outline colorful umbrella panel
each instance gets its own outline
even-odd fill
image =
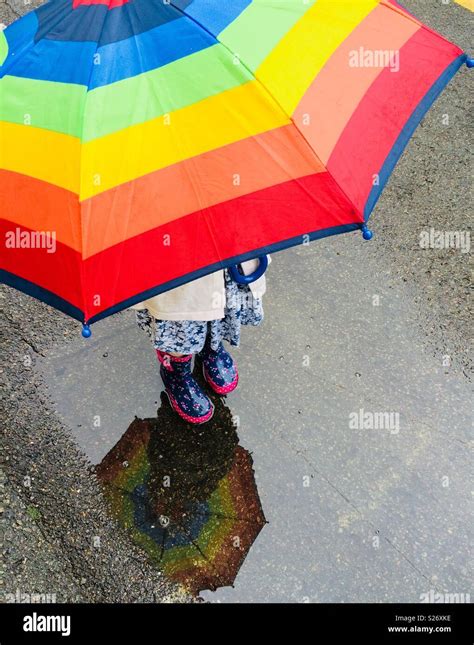
[[[422,24],[392,0],[174,0],[52,0],[7,28],[0,36],[0,201],[4,247],[1,278],[4,282],[45,301],[87,324],[206,274],[254,257],[326,236],[364,228],[391,171],[424,114],[467,57],[460,49]]]

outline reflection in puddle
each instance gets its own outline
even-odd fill
[[[162,393],[162,404],[155,419],[136,419],[96,469],[110,503],[111,512],[127,530],[135,542],[146,551],[153,562],[171,579],[184,585],[192,592],[232,585],[247,554],[266,521],[261,506],[255,483],[251,455],[240,446],[230,411],[219,398],[213,398],[216,408],[212,420],[203,426],[193,426],[176,417]]]

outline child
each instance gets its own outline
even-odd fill
[[[265,275],[249,285],[235,283],[228,270],[213,273],[131,307],[136,311],[138,325],[151,336],[161,365],[160,371],[171,406],[181,418],[193,424],[203,424],[213,416],[214,408],[211,400],[193,377],[191,367],[193,354],[199,354],[202,363],[204,378],[213,391],[221,395],[231,393],[238,385],[238,371],[232,357],[224,348],[222,341],[226,340],[232,345],[238,347],[240,343],[240,325],[259,325],[263,319],[262,298],[266,289]],[[241,264],[244,275],[252,274],[258,266],[258,260],[251,260]]]

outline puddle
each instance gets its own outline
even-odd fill
[[[185,586],[193,593],[232,585],[252,545],[266,522],[255,483],[252,457],[240,444],[230,410],[219,398],[214,398],[215,412],[211,421],[199,428],[179,419],[171,409],[163,393],[156,418],[135,419],[116,444],[94,469],[103,485],[112,515],[125,529],[136,544],[146,552],[153,564],[159,567],[168,578]]]

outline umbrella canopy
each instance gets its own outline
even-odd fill
[[[329,235],[361,229],[369,239],[366,223],[392,170],[422,116],[467,57],[460,49],[421,23],[392,0],[112,0],[53,0],[9,26],[0,36],[0,164],[2,233],[5,243],[1,280],[50,304],[87,324],[206,274],[254,257]]]
[[[219,402],[217,415],[205,432],[197,433],[184,422],[177,423],[167,405],[160,408],[157,419],[135,420],[126,432],[97,468],[97,473],[104,486],[113,514],[129,533],[134,541],[169,578],[184,585],[194,593],[233,584],[241,565],[253,543],[266,522],[261,506],[255,483],[251,455],[237,443],[238,439],[227,408]]]

